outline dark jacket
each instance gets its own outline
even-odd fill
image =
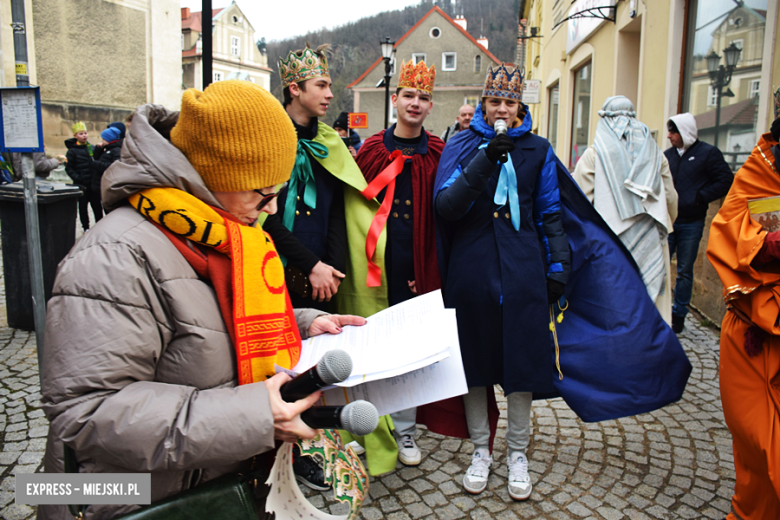
[[[733,180],[733,175],[720,150],[697,139],[680,157],[675,147],[671,147],[664,152],[668,160],[678,198],[678,215],[675,222],[684,223],[705,220],[709,203],[721,198],[727,194]]]
[[[75,184],[83,186],[87,189],[91,189],[91,183],[93,168],[93,146],[89,143],[80,146],[75,138],[65,139],[65,144],[68,149],[66,156],[67,162],[65,168],[68,175]]]
[[[94,149],[92,178],[91,183],[91,189],[96,192],[100,192],[102,176],[109,166],[119,159],[123,141],[121,138],[101,147],[97,147]]]
[[[262,227],[268,232],[276,245],[279,254],[288,259],[288,264],[297,267],[304,274],[308,276],[314,265],[320,260],[341,272],[346,272],[347,232],[344,208],[343,183],[320,164],[317,160],[310,158],[310,163],[316,182],[316,191],[317,195],[316,208],[307,207],[303,199],[305,184],[299,182],[296,206],[296,215],[292,233],[282,223],[286,203],[288,188],[284,188],[279,195],[277,215],[268,217]],[[330,302],[317,302],[312,299],[310,294],[304,299],[292,289],[292,282],[288,280],[291,300],[294,308],[314,308],[326,311]],[[304,127],[293,122],[299,138],[312,140],[317,136],[318,120],[313,117],[308,127]]]
[[[349,135],[352,141],[352,146],[355,150],[356,152],[359,151],[361,146],[362,146],[362,142],[358,133],[354,130],[349,129]]]

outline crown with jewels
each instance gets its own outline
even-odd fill
[[[511,99],[520,102],[522,101],[524,75],[518,68],[510,71],[502,64],[494,69],[492,66],[488,68],[485,85],[483,90],[482,97],[493,97]]]
[[[408,63],[402,61],[402,65],[397,88],[410,88],[427,92],[432,95],[434,84],[436,72],[434,64],[429,68],[425,65],[424,61],[420,61],[416,66],[411,59]]]
[[[305,80],[317,77],[329,77],[327,57],[323,51],[321,56],[307,44],[306,48],[301,51],[291,51],[286,58],[279,58],[279,71],[283,89],[287,87],[292,83],[298,83]]]

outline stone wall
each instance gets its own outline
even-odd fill
[[[36,37],[37,77],[41,90],[41,97],[43,102],[60,102],[109,107],[135,107],[147,102],[147,63],[146,20],[147,14],[143,11],[104,1],[64,0],[36,0],[32,6]]]
[[[59,103],[50,103],[42,102],[42,113],[44,140],[47,154],[51,157],[60,153],[65,154],[67,150],[63,141],[74,136],[70,126],[77,121],[84,121],[89,135],[89,142],[94,143],[100,142],[100,134],[111,122],[123,122],[133,110],[121,108],[111,108]]]

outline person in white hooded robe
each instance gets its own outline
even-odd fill
[[[614,96],[607,99],[598,114],[602,117],[598,124],[594,142],[577,162],[573,177],[587,197],[630,252],[639,267],[648,292],[665,321],[671,325],[672,311],[670,254],[667,239],[677,214],[677,196],[667,160],[650,134],[648,127],[636,119],[632,102],[624,96]]]

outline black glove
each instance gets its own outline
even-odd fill
[[[551,279],[547,279],[547,285],[548,303],[553,304],[560,299],[560,297],[564,294],[565,286],[564,284],[555,280]]]
[[[778,119],[775,119],[771,126],[771,127],[770,131],[775,141],[780,141],[780,118],[776,118]]]
[[[503,154],[512,152],[515,148],[515,144],[509,136],[505,134],[500,134],[491,140],[486,149],[486,156],[490,162],[495,163],[499,161]],[[506,163],[506,160],[501,161]]]

